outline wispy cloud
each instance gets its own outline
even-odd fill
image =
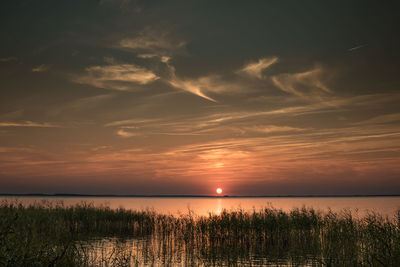
[[[32,72],[44,72],[48,70],[49,68],[49,66],[44,64],[40,65],[36,67],[32,68]]]
[[[355,123],[357,125],[377,124],[381,124],[390,123],[398,121],[400,121],[400,113],[395,113],[393,114],[387,114],[373,117],[369,119],[365,120]]]
[[[90,109],[95,108],[104,103],[115,96],[114,94],[100,94],[102,95],[97,95],[88,97],[80,98],[71,102],[60,105],[53,109],[50,109],[47,113],[47,114],[52,115],[57,115],[65,111],[77,111]]]
[[[217,102],[216,100],[208,96],[202,91],[206,88],[204,88],[204,82],[209,82],[209,80],[203,80],[203,83],[195,80],[184,80],[177,77],[175,73],[175,68],[171,66],[169,66],[171,73],[171,78],[166,82],[168,83],[172,86],[178,89],[180,89],[191,93],[196,95],[213,102]]]
[[[158,56],[157,54],[145,53],[143,54],[138,54],[137,57],[140,58],[146,59],[158,57]]]
[[[369,173],[371,169],[389,168],[399,170],[398,164],[399,140],[400,136],[398,132],[363,127],[356,127],[328,129],[299,129],[294,126],[264,125],[258,129],[282,134],[263,136],[245,136],[241,137],[229,135],[216,139],[193,139],[188,143],[174,143],[167,146],[160,141],[160,147],[137,143],[134,147],[124,146],[124,148],[108,147],[97,149],[85,149],[77,153],[76,149],[61,153],[52,154],[34,149],[18,150],[0,147],[0,152],[6,153],[0,162],[0,169],[2,173],[49,177],[62,171],[72,177],[96,173],[122,177],[134,174],[148,175],[155,179],[172,177],[181,181],[188,178],[200,178],[212,181],[221,177],[225,182],[246,179],[252,181],[274,179],[290,179],[290,173],[303,179],[313,173],[326,179],[325,172],[335,173],[339,170],[351,174]],[[116,133],[122,137],[128,138],[140,134],[133,130],[121,129]],[[214,115],[203,119],[207,121],[224,123],[225,119],[219,119]],[[159,128],[166,131],[171,130],[163,125]],[[247,122],[250,129],[253,122]]]
[[[139,135],[131,132],[129,132],[123,129],[120,129],[115,133],[119,136],[126,138],[131,137]]]
[[[119,43],[119,46],[122,48],[134,50],[138,52],[143,52],[140,54],[153,54],[159,56],[170,56],[175,53],[181,50],[186,46],[186,42],[176,37],[168,30],[164,29],[160,29],[153,27],[146,27],[135,36],[122,39]]]
[[[235,134],[240,133],[240,136],[259,134],[270,134],[296,132],[307,130],[306,129],[284,125],[260,124],[260,116],[276,118],[276,114],[269,112],[226,112],[228,113],[215,114],[195,117],[191,116],[181,117],[177,118],[173,117],[152,120],[146,119],[138,119],[117,121],[106,124],[105,127],[117,127],[124,130],[131,129],[135,129],[135,133],[139,133],[146,136],[153,135],[190,135],[197,136],[202,135],[219,136],[229,134]]]
[[[272,65],[278,62],[278,57],[272,57],[268,58],[260,58],[258,62],[254,62],[250,63],[245,66],[240,70],[239,69],[239,73],[244,73],[250,76],[255,77],[259,79],[263,79],[263,71]]]
[[[6,62],[18,60],[17,59],[16,57],[8,57],[6,58],[0,58],[0,62]]]
[[[151,71],[143,67],[138,66],[131,64],[114,64],[116,65],[97,66],[93,66],[86,68],[86,75],[76,78],[74,82],[91,85],[95,87],[107,89],[124,91],[132,89],[134,84],[144,85],[155,81],[159,79],[157,75]]]
[[[274,76],[271,78],[274,84],[280,89],[285,92],[298,96],[305,98],[311,98],[316,96],[320,96],[326,93],[330,93],[331,91],[323,82],[321,79],[322,69],[317,67],[309,71],[304,72],[300,73],[288,74],[282,74]]]
[[[242,81],[232,79],[232,77],[228,78],[218,75],[212,75],[204,76],[196,78],[182,78],[177,75],[174,67],[168,64],[167,65],[170,71],[170,76],[164,80],[170,85],[175,88],[183,90],[191,93],[213,102],[219,102],[208,94],[221,94],[225,93],[232,94],[242,92],[244,87]]]
[[[217,102],[216,100],[206,95],[202,92],[202,84],[200,84],[194,81],[188,80],[184,80],[176,79],[176,78],[169,81],[169,84],[176,88],[184,90],[201,97],[205,99],[209,100],[213,102]]]
[[[163,63],[168,63],[170,61],[171,57],[169,56],[161,56],[156,54],[146,53],[144,54],[138,54],[137,57],[139,58],[148,59],[155,58],[159,58],[159,60]]]
[[[244,128],[245,130],[263,133],[272,133],[291,132],[298,132],[306,130],[302,128],[301,128],[286,126],[268,125],[263,126],[257,125],[259,126],[253,126]]]
[[[57,125],[55,125],[51,123],[40,123],[29,121],[26,121],[22,122],[0,122],[0,127],[40,127],[47,128],[56,127],[60,127]]]
[[[317,114],[325,114],[331,116],[336,119],[342,112],[356,107],[361,108],[365,108],[372,105],[381,105],[389,101],[395,101],[400,96],[380,94],[375,95],[340,98],[336,98],[330,97],[325,100],[308,103],[301,100],[294,103],[290,102],[289,106],[285,107],[267,108],[263,110],[230,109],[218,104],[218,109],[193,116],[193,113],[178,117],[165,115],[154,118],[137,117],[132,119],[120,120],[109,122],[104,125],[106,127],[115,127],[129,131],[128,129],[135,129],[134,133],[139,133],[144,136],[157,135],[191,135],[195,136],[204,135],[212,136],[212,138],[231,135],[243,137],[246,136],[259,136],[264,134],[273,135],[286,135],[291,133],[302,134],[307,131],[313,131],[315,126],[299,127],[297,121],[301,120],[300,116],[320,116]],[[385,118],[385,120],[396,119],[394,115],[392,118]],[[351,122],[347,121],[343,123],[346,125]],[[280,120],[284,117],[285,123]]]
[[[105,127],[116,126],[128,125],[137,124],[144,124],[159,121],[156,119],[130,119],[128,120],[123,120],[111,122],[104,125]]]
[[[366,46],[366,44],[362,45],[360,45],[353,47],[347,50],[351,52],[362,48]]]

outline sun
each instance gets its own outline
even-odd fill
[[[217,194],[221,194],[223,190],[221,188],[217,188],[216,190]]]

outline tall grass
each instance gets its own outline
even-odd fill
[[[133,211],[121,209],[113,210],[107,207],[97,207],[84,203],[74,206],[66,207],[59,203],[44,202],[36,205],[24,206],[18,203],[3,202],[0,206],[0,266],[246,266],[391,266],[400,266],[400,210],[395,218],[386,218],[376,213],[371,213],[362,218],[355,218],[348,210],[337,213],[331,211],[323,212],[302,208],[286,212],[269,208],[259,211],[246,212],[242,210],[224,211],[219,215],[197,216],[191,213],[177,217],[170,215],[159,214],[153,211]]]

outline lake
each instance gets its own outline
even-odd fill
[[[393,216],[400,207],[400,197],[45,197],[42,196],[38,197],[6,197],[0,198],[14,201],[16,200],[26,204],[40,203],[44,201],[57,202],[62,202],[68,206],[83,202],[92,203],[96,206],[106,205],[113,209],[122,208],[133,210],[137,210],[152,209],[160,213],[177,215],[182,214],[186,214],[190,211],[197,215],[219,214],[224,210],[233,210],[242,209],[246,211],[257,210],[267,207],[289,211],[295,208],[305,207],[325,211],[329,209],[336,212],[343,210],[349,210],[355,215],[363,216],[369,212],[376,212],[389,217]]]
[[[30,255],[39,262],[46,262],[57,252],[64,257],[66,262],[74,262],[74,266],[255,266],[400,266],[400,243],[399,218],[395,218],[400,205],[400,197],[45,197],[3,197],[9,204],[15,201],[24,205],[37,204],[34,208],[25,209],[5,203],[0,211],[2,220],[0,231],[7,235],[3,242],[5,258],[17,262],[26,258],[26,248],[30,248]],[[63,203],[64,207],[75,205],[84,202],[99,207],[107,206],[115,210],[97,209],[84,205],[70,209],[49,208],[48,203]],[[322,215],[309,209],[286,212],[301,207],[312,208],[322,211]],[[339,213],[344,210],[351,211],[354,217],[346,213]],[[206,217],[191,216],[192,212]],[[47,248],[49,252],[43,253],[42,248]],[[379,214],[390,217],[388,219],[382,218]],[[330,209],[337,213],[326,213]],[[122,206],[126,210],[116,210]],[[239,210],[240,212],[222,212]],[[22,251],[19,255],[13,251]]]

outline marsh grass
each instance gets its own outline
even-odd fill
[[[249,212],[241,210],[223,211],[219,214],[210,214],[206,216],[197,216],[192,214],[177,216],[159,214],[151,210],[135,211],[120,209],[111,209],[105,206],[98,207],[85,203],[67,207],[60,203],[42,202],[28,207],[16,202],[3,202],[0,206],[0,266],[400,266],[400,212],[393,218],[387,218],[373,212],[362,218],[355,218],[349,210],[336,213],[331,211],[323,212],[305,208],[297,209],[287,212],[270,208]]]

